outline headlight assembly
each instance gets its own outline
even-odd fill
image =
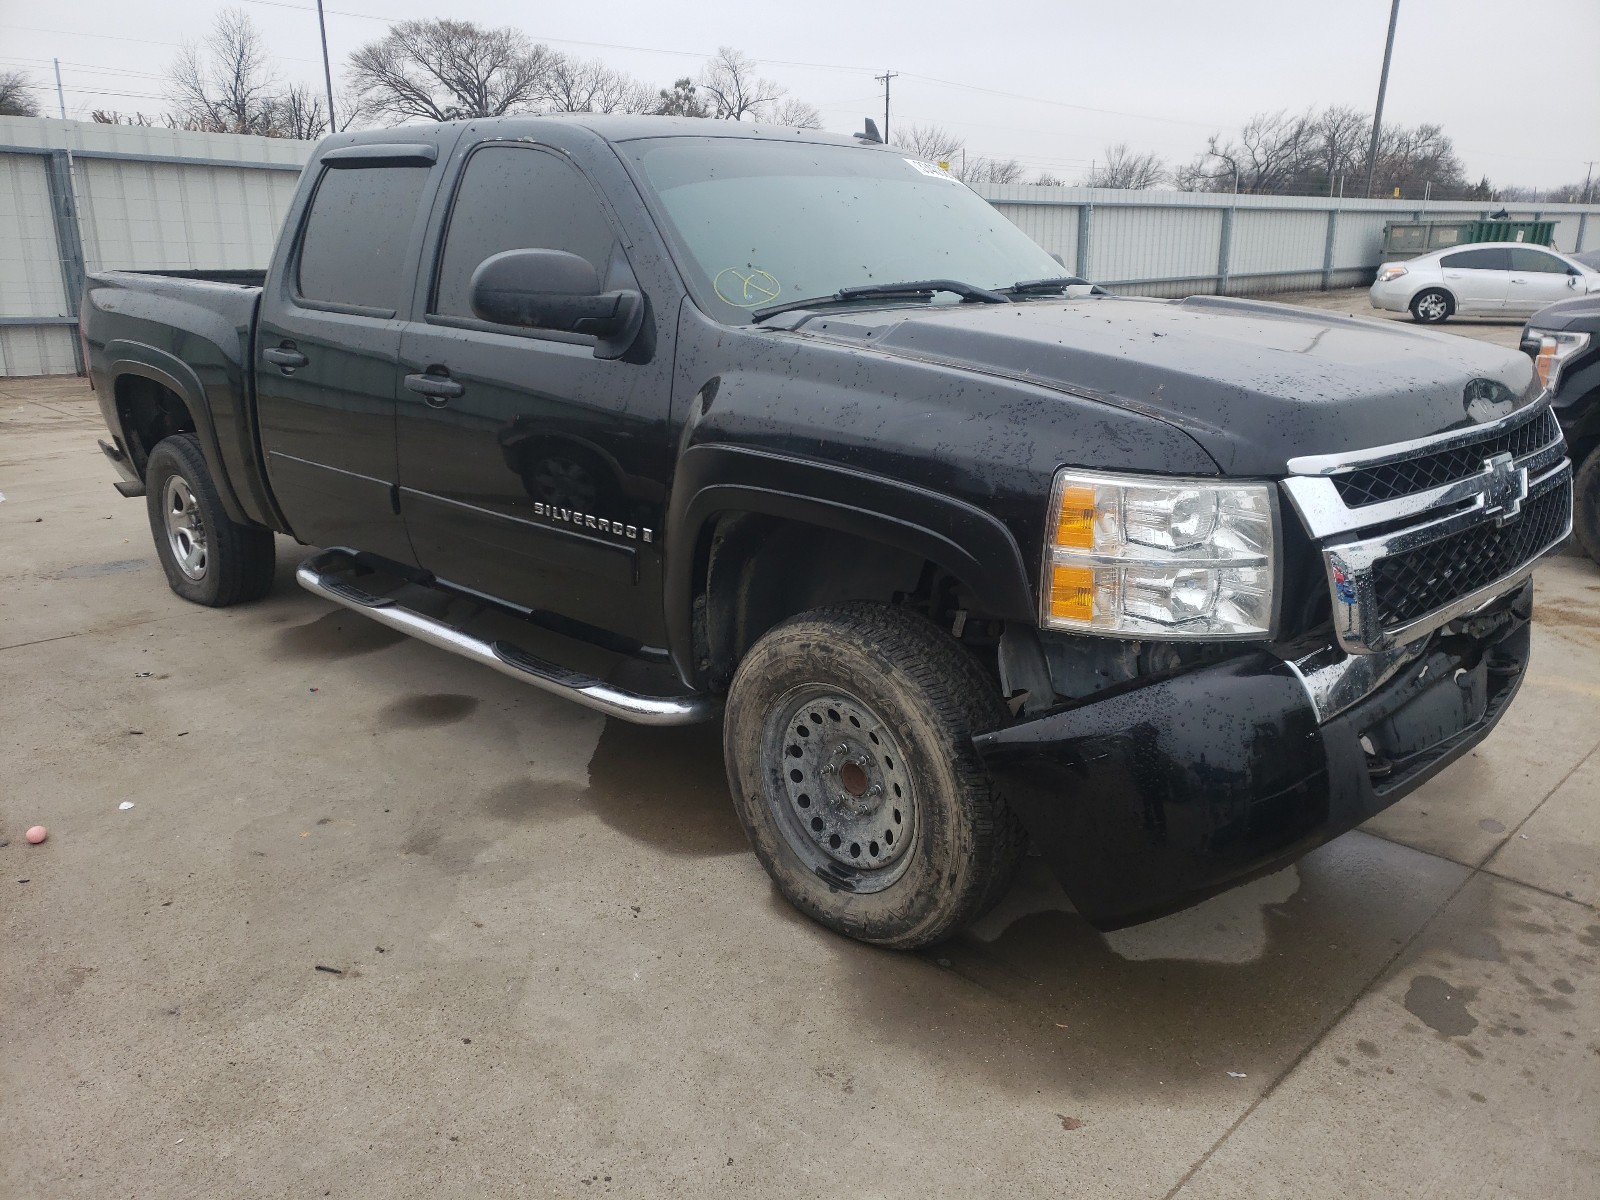
[[[1538,347],[1535,363],[1536,371],[1543,387],[1552,393],[1558,388],[1562,370],[1566,362],[1586,348],[1591,340],[1589,333],[1560,332],[1530,329],[1526,336],[1528,340],[1537,340]]]
[[[1065,469],[1056,474],[1050,504],[1041,595],[1041,623],[1045,628],[1162,640],[1263,638],[1271,634],[1275,596],[1275,514],[1270,485],[1129,476]]]

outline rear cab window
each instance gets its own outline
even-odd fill
[[[403,277],[405,253],[430,170],[427,166],[378,166],[359,168],[324,168],[303,225],[295,278],[295,298],[312,306],[390,317],[406,305],[412,281]]]

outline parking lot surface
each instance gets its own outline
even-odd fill
[[[0,1196],[634,1196],[1594,1197],[1600,1170],[1600,570],[1575,556],[1539,568],[1534,667],[1513,709],[1486,743],[1404,802],[1286,871],[1167,919],[1102,938],[1080,921],[1044,873],[1031,868],[999,909],[962,940],[917,955],[879,951],[833,936],[796,915],[774,893],[734,822],[715,730],[662,731],[623,726],[370,623],[293,586],[302,548],[280,538],[278,585],[265,602],[229,610],[195,608],[170,594],[154,557],[143,502],[120,499],[95,444],[99,413],[78,379],[0,379],[0,1130]],[[35,822],[51,830],[38,847],[21,836]]]

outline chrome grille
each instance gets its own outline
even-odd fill
[[[1558,426],[1547,404],[1541,403],[1495,423],[1351,455],[1291,459],[1291,476],[1281,484],[1312,537],[1321,543],[1339,643],[1348,652],[1369,653],[1408,643],[1507,594],[1531,574],[1534,562],[1571,532],[1572,474]]]
[[[1504,452],[1520,459],[1557,440],[1560,435],[1554,412],[1542,407],[1535,416],[1509,429],[1490,433],[1475,441],[1396,462],[1361,468],[1331,478],[1342,500],[1351,507],[1360,507],[1424,491],[1471,477],[1480,471],[1486,460]]]
[[[1373,583],[1379,623],[1386,627],[1400,627],[1499,580],[1564,536],[1572,512],[1572,488],[1568,477],[1558,477],[1527,501],[1519,519],[1502,528],[1486,521],[1402,553],[1379,559],[1373,566]]]

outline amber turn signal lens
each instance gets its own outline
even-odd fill
[[[1554,338],[1546,337],[1541,340],[1539,352],[1535,360],[1536,373],[1542,387],[1549,388],[1552,375],[1552,369],[1556,362],[1556,356],[1557,344]]]
[[[1067,486],[1062,492],[1055,544],[1060,547],[1086,549],[1092,549],[1094,545],[1095,489],[1088,487]]]
[[[1092,620],[1094,613],[1094,573],[1091,568],[1056,565],[1052,569],[1050,600],[1050,613],[1053,618],[1086,621]]]

